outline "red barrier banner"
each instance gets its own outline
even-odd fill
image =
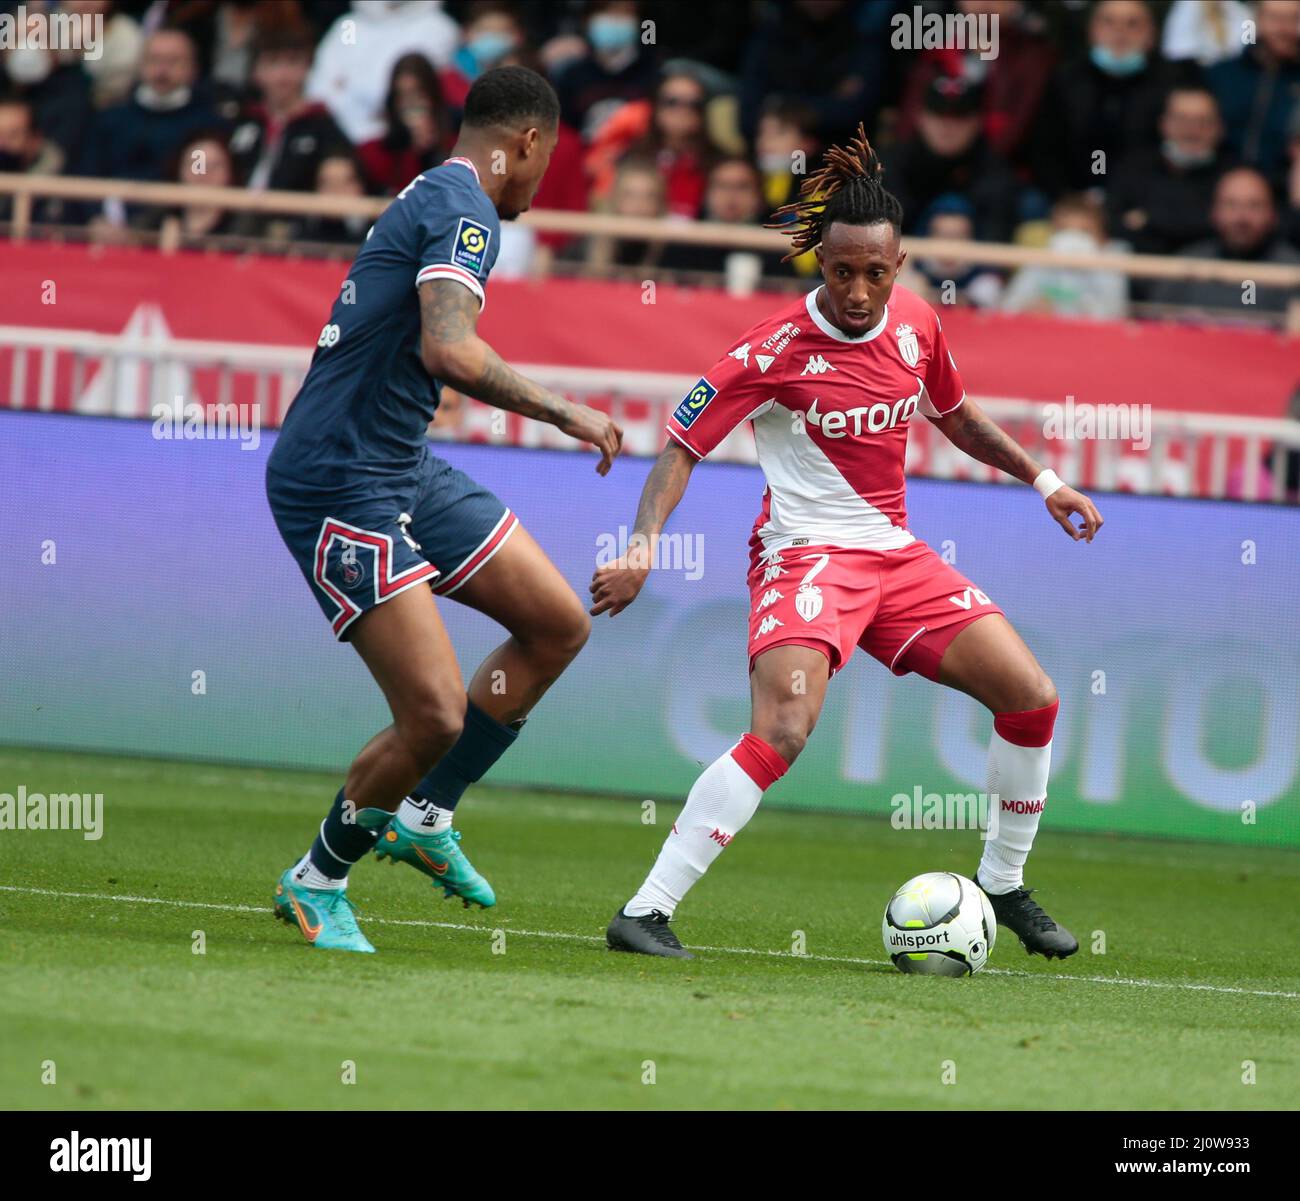
[[[277,427],[292,400],[346,268],[342,263],[191,253],[164,256],[149,250],[29,244],[6,247],[0,303],[0,404],[14,408],[154,418],[161,437],[185,436],[185,422],[246,427]],[[1282,500],[1285,445],[1300,440],[1278,424],[1300,371],[1300,341],[1267,331],[1156,323],[1093,323],[943,310],[944,327],[968,388],[1019,441],[1066,477],[1087,487]],[[612,413],[624,428],[629,453],[657,454],[668,414],[693,382],[750,327],[790,300],[770,293],[737,298],[715,290],[571,280],[493,282],[480,329],[503,355],[555,390]],[[431,437],[524,446],[573,446],[558,430],[446,394]],[[924,421],[917,420],[909,446],[908,469],[914,474],[983,479],[1001,478],[960,454]],[[745,429],[732,435],[714,457],[753,462],[753,441]]]
[[[969,391],[978,396],[1092,404],[1149,404],[1159,409],[1279,417],[1300,377],[1300,340],[1270,331],[1161,322],[1094,322],[944,309],[945,330]],[[347,268],[340,263],[194,252],[163,256],[152,250],[28,243],[0,245],[4,286],[0,290],[0,325],[85,330],[114,335],[146,323],[160,337],[313,348]],[[739,299],[716,290],[575,280],[499,281],[492,282],[480,330],[508,360],[564,366],[700,375],[751,326],[788,300],[765,293]]]

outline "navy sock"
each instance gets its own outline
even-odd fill
[[[343,789],[340,789],[309,852],[311,863],[325,875],[333,879],[345,878],[351,867],[373,848],[391,814],[379,809],[357,809],[353,803],[345,801]]]
[[[506,725],[498,722],[469,700],[462,734],[454,745],[412,791],[412,799],[428,802],[446,810],[454,810],[467,787],[481,778],[513,744],[525,719]]]

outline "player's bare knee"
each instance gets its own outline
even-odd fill
[[[591,631],[591,620],[582,604],[575,595],[572,604],[566,607],[557,641],[560,649],[571,659],[579,653],[588,641]]]
[[[574,593],[568,602],[549,611],[543,620],[525,630],[515,631],[515,638],[529,648],[536,657],[554,660],[563,667],[576,657],[588,640],[591,630],[591,619]]]
[[[754,733],[772,746],[787,764],[791,764],[804,749],[814,724],[802,709],[792,706],[785,706],[775,713],[755,723]]]
[[[465,693],[431,688],[406,705],[396,724],[399,734],[418,758],[432,762],[446,752],[459,738],[464,726],[466,702]]]
[[[1039,668],[1014,690],[1014,694],[1000,711],[1005,712],[1027,712],[1048,707],[1058,701],[1058,693],[1051,678]]]

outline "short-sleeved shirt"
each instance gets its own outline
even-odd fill
[[[289,409],[267,469],[272,475],[307,487],[334,490],[365,487],[367,483],[409,478],[429,451],[425,432],[439,403],[441,384],[427,373],[420,355],[421,317],[417,285],[431,279],[449,279],[463,285],[484,304],[485,286],[500,247],[499,218],[469,159],[454,158],[416,177],[380,216],[355,259],[321,334],[303,385]]]
[[[907,529],[904,468],[909,422],[917,412],[933,419],[955,410],[965,400],[963,386],[935,311],[919,296],[896,285],[879,323],[856,338],[841,332],[818,310],[815,291],[750,329],[694,386],[673,412],[666,431],[698,458],[705,458],[736,426],[752,421],[758,457],[768,484],[754,531],[756,543],[767,553],[805,544],[891,550],[915,541]]]

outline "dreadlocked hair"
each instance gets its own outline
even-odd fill
[[[867,138],[863,124],[859,123],[856,134],[845,147],[831,146],[824,154],[822,167],[802,183],[797,200],[776,209],[767,227],[780,229],[791,236],[791,248],[781,261],[788,261],[818,246],[830,225],[836,221],[854,225],[869,225],[884,221],[901,230],[903,214],[901,204],[882,184],[883,168]]]

